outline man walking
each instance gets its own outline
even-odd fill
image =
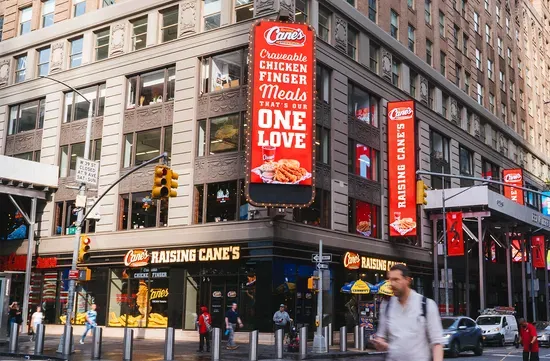
[[[227,347],[228,350],[234,350],[238,348],[234,341],[234,333],[236,329],[237,323],[242,329],[243,325],[237,311],[237,304],[233,302],[231,308],[227,311],[225,319],[226,327],[226,332],[228,336],[228,340]]]
[[[281,329],[285,330],[288,323],[292,321],[292,320],[289,315],[285,310],[285,305],[280,303],[280,307],[278,311],[276,311],[273,317],[273,320],[275,324],[275,330],[277,330]]]
[[[529,323],[523,318],[519,319],[520,329],[520,342],[523,346],[523,361],[539,361],[539,345],[537,337],[537,332],[535,327],[533,324]]]
[[[91,304],[91,309],[87,311],[86,315],[85,330],[81,338],[80,343],[80,344],[84,344],[84,340],[90,330],[94,329],[97,325],[96,321],[97,315],[96,308],[97,308],[96,304]]]
[[[388,351],[386,361],[401,361],[405,360],[422,361],[443,361],[443,331],[438,308],[434,301],[419,294],[410,288],[411,280],[409,268],[401,263],[392,267],[389,272],[389,280],[395,296],[391,297],[380,316],[380,321],[377,336],[372,340],[378,351]]]

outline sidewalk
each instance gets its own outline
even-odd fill
[[[44,351],[46,357],[36,358],[32,356],[31,359],[42,359],[80,361],[91,361],[91,347],[92,337],[87,337],[85,345],[80,345],[77,337],[75,347],[75,353],[64,359],[60,354],[56,354],[59,337],[46,337]],[[164,341],[139,339],[134,341],[133,348],[133,361],[159,361],[164,360]],[[175,351],[175,359],[189,361],[210,361],[212,356],[208,353],[197,353],[198,342],[180,341],[176,340]],[[346,358],[362,356],[373,361],[383,360],[381,356],[376,354],[351,350],[345,353],[340,353],[338,346],[331,348],[329,354],[318,355],[314,354],[308,354],[308,359],[327,360],[334,358]],[[8,344],[0,344],[0,360],[13,360],[22,359],[25,355],[34,355],[34,343],[29,341],[29,336],[20,336],[19,351],[18,357],[8,353]],[[102,348],[102,360],[111,361],[122,361],[122,340],[117,338],[104,338]],[[241,342],[237,350],[230,351],[225,348],[225,342],[223,342],[220,357],[223,361],[248,360],[249,345]],[[259,344],[258,349],[258,359],[265,361],[276,359],[274,345]],[[284,360],[299,360],[298,353],[284,353]]]

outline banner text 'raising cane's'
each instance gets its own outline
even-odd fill
[[[249,195],[252,203],[273,203],[302,204],[309,203],[314,191],[305,189],[307,196],[297,202],[290,199],[280,202],[281,197],[272,202],[261,197],[281,187],[270,187],[283,185],[288,193],[300,198],[299,189],[312,188],[314,183],[314,166],[313,157],[314,147],[315,73],[314,32],[308,25],[277,22],[273,21],[260,21],[253,26],[252,34],[249,96],[250,100],[249,111],[249,165],[248,169]],[[262,189],[262,192],[252,192],[253,189]]]
[[[387,108],[388,138],[388,164],[389,182],[388,186],[389,198],[389,216],[390,236],[415,236],[417,215],[416,208],[416,161],[415,138],[415,112],[414,101],[403,101],[401,102],[389,102]]]

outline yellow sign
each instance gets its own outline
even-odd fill
[[[194,262],[227,261],[240,259],[240,246],[224,246],[220,247],[199,248],[170,250],[150,251],[151,259],[150,264],[182,263]]]
[[[168,297],[169,293],[168,288],[155,288],[150,290],[150,300],[161,299],[159,298],[164,298]]]
[[[367,283],[361,280],[357,280],[351,288],[351,293],[354,294],[369,294],[370,292],[370,288]]]
[[[387,281],[386,281],[379,287],[378,294],[390,296],[392,296],[394,295],[393,290],[389,282]]]

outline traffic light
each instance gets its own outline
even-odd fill
[[[152,191],[152,198],[165,198],[169,196],[169,189],[167,175],[168,177],[169,167],[162,165],[156,165],[154,172],[154,179]]]
[[[87,268],[79,269],[79,273],[78,280],[81,281],[87,281],[91,280],[91,269]]]
[[[81,235],[80,239],[78,257],[78,263],[83,263],[89,261],[90,257],[90,252],[89,254],[91,239],[86,235]]]
[[[426,190],[429,188],[425,184],[423,180],[417,180],[416,189],[416,204],[419,205],[427,205],[427,197]]]
[[[314,291],[318,289],[318,284],[317,280],[320,278],[313,276],[308,278],[308,289]]]
[[[179,177],[178,173],[174,172],[172,169],[168,168],[166,178],[167,179],[168,197],[176,197],[177,195],[178,182],[177,181]]]

